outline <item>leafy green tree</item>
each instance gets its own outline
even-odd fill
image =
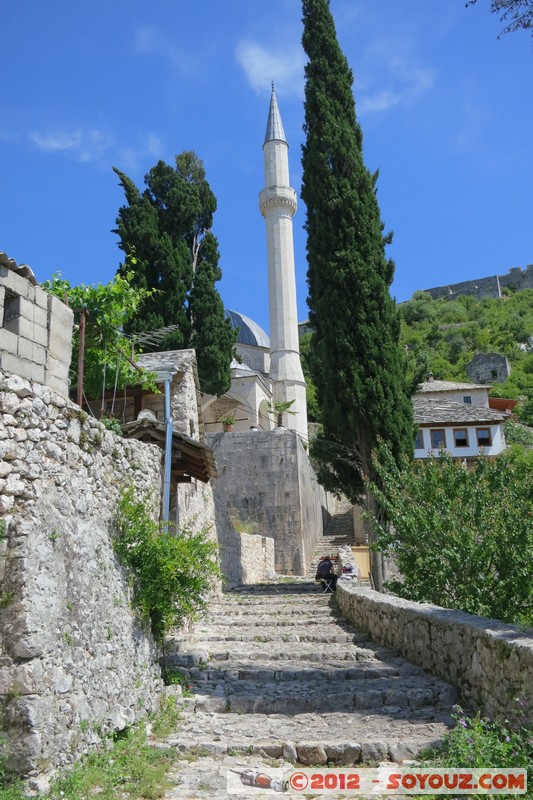
[[[505,23],[505,27],[499,36],[521,29],[533,29],[533,0],[491,0],[490,12],[499,14],[501,23]],[[467,0],[466,7],[475,4],[478,0]]]
[[[375,468],[381,482],[371,487],[392,527],[386,527],[378,517],[373,521],[380,545],[395,557],[403,580],[388,582],[388,588],[405,598],[463,610],[513,623],[533,624],[533,454],[520,449],[507,451],[494,459],[480,458],[470,471],[447,455],[413,464],[407,461],[398,466],[387,447],[382,444],[375,458]]]
[[[133,280],[133,286],[159,290],[146,298],[134,319],[129,320],[127,331],[139,333],[169,326],[177,326],[161,343],[160,350],[195,347],[202,390],[218,396],[228,390],[231,382],[230,367],[236,337],[224,315],[224,308],[215,284],[220,280],[219,255],[216,239],[210,231],[217,201],[209,186],[201,160],[191,151],[176,156],[174,168],[160,160],[145,176],[145,189],[142,193],[129,177],[114,167],[126,195],[126,203],[118,212],[116,232],[120,238],[120,247],[126,253],[134,253],[137,262]],[[123,264],[118,272],[126,270],[128,266]]]
[[[120,389],[125,385],[140,384],[148,388],[154,385],[150,373],[133,368],[134,354],[131,341],[122,335],[121,328],[136,316],[141,305],[150,298],[154,290],[134,286],[132,281],[133,273],[131,269],[117,276],[107,284],[71,286],[69,282],[56,275],[41,285],[45,290],[63,300],[67,299],[69,306],[76,310],[85,309],[86,315],[84,366],[84,390],[89,397],[99,397],[103,388],[113,388],[116,384]],[[73,349],[71,365],[72,383],[76,386],[79,349],[79,328],[75,328],[73,336]],[[134,260],[128,260],[129,265],[134,267]]]
[[[338,43],[328,0],[303,0],[303,47],[309,58],[306,68],[305,111],[302,196],[307,208],[306,220],[310,321],[313,331],[310,365],[316,388],[323,429],[312,452],[319,461],[319,479],[329,489],[343,492],[355,501],[362,496],[366,480],[373,475],[371,452],[379,435],[388,441],[395,456],[412,451],[412,411],[404,376],[404,364],[398,341],[400,329],[399,315],[389,292],[395,266],[385,255],[385,245],[391,241],[391,234],[385,235],[376,196],[377,173],[371,174],[363,164],[361,129],[356,119],[352,89],[353,75]]]

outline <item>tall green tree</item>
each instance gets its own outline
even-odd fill
[[[309,59],[306,69],[305,108],[302,197],[307,207],[306,221],[310,320],[313,331],[310,365],[315,382],[323,429],[313,450],[320,462],[319,477],[327,488],[343,492],[355,501],[363,496],[365,481],[373,477],[371,453],[379,436],[386,440],[397,459],[405,452],[412,452],[412,410],[404,375],[404,365],[399,343],[400,326],[398,312],[389,292],[394,270],[393,262],[385,257],[385,245],[391,241],[391,234],[385,235],[376,196],[377,173],[371,174],[363,163],[361,129],[357,121],[352,91],[353,75],[339,46],[328,0],[303,0],[303,47]],[[380,575],[376,572],[375,583],[380,584]]]
[[[140,333],[172,325],[178,327],[166,336],[160,346],[160,350],[196,347],[200,382],[204,391],[218,395],[226,392],[231,383],[230,366],[235,340],[229,321],[225,320],[223,304],[215,285],[221,278],[216,238],[210,231],[216,206],[216,199],[207,181],[202,161],[192,152],[184,152],[176,156],[174,168],[160,160],[144,178],[146,188],[141,192],[130,178],[114,167],[126,196],[126,204],[119,209],[116,232],[120,238],[119,247],[127,254],[133,253],[137,262],[132,285],[142,288],[159,290],[145,300],[136,316],[127,326],[128,333]],[[119,269],[120,273],[129,268],[124,263]]]

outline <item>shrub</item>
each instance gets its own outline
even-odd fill
[[[508,451],[495,459],[480,458],[473,469],[467,470],[446,454],[412,465],[408,461],[398,468],[387,448],[383,445],[374,461],[380,485],[370,487],[391,527],[374,518],[372,523],[377,533],[379,546],[396,559],[404,581],[389,581],[388,588],[402,597],[491,617],[510,623],[533,625],[533,472],[523,451]]]
[[[154,638],[161,643],[170,628],[196,615],[206,607],[206,597],[211,587],[213,579],[221,576],[216,559],[217,545],[207,539],[206,531],[194,534],[186,531],[173,535],[152,519],[147,502],[135,498],[132,487],[123,492],[119,502],[115,519],[114,547],[122,562],[131,571],[134,595],[134,603],[142,618],[150,621]]]

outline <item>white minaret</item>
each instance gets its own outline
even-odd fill
[[[297,194],[289,184],[288,146],[280,116],[273,84],[263,152],[264,150],[265,188],[260,192],[259,199],[260,212],[266,219],[271,362],[270,375],[273,382],[273,394],[274,402],[294,401],[290,409],[294,414],[286,413],[282,419],[287,428],[294,430],[306,441],[308,437],[305,381],[300,361],[292,221],[297,208]]]

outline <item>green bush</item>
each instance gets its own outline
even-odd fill
[[[173,535],[154,521],[149,513],[147,501],[136,499],[132,487],[123,492],[119,502],[115,519],[114,547],[122,562],[131,571],[135,605],[142,618],[150,621],[155,640],[161,643],[170,628],[196,615],[206,607],[206,597],[214,579],[221,576],[216,558],[218,546],[207,538],[205,531],[194,534],[186,531]]]
[[[413,465],[407,461],[399,468],[384,444],[375,458],[375,468],[379,478],[379,486],[370,486],[390,527],[375,519],[371,521],[377,533],[379,547],[395,557],[404,581],[390,581],[387,588],[402,597],[499,619],[505,622],[533,625],[533,467],[522,449],[507,451],[494,459],[480,458],[473,469],[468,470],[445,454]]]
[[[422,761],[439,767],[462,768],[524,768],[528,769],[528,792],[520,797],[533,798],[533,728],[523,700],[516,699],[517,713],[514,722],[497,723],[483,718],[478,714],[474,717],[467,717],[460,706],[456,706],[453,716],[457,723],[456,727],[448,733],[441,748],[426,754]]]

